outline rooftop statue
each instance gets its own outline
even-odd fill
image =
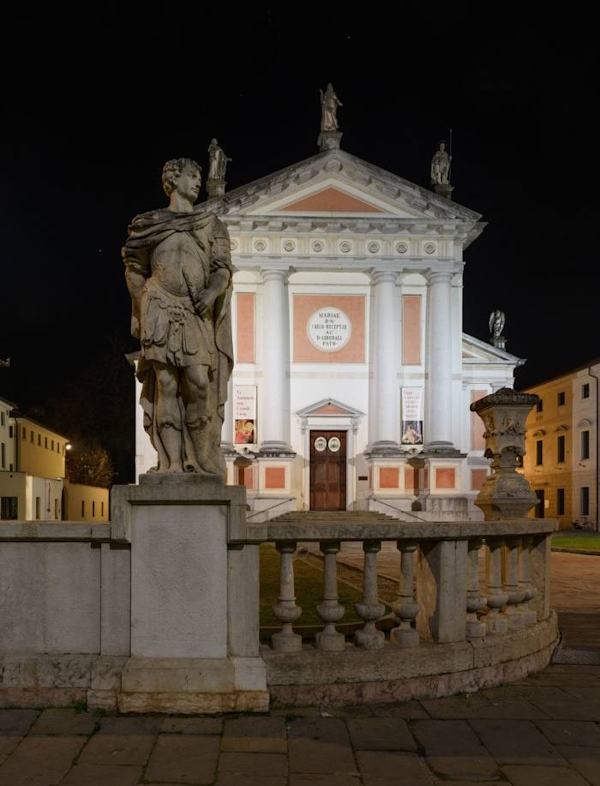
[[[320,90],[322,112],[321,123],[321,131],[338,131],[337,109],[343,105],[337,96],[331,83],[328,83],[325,91]]]
[[[212,138],[208,150],[209,156],[208,179],[218,179],[223,180],[225,179],[227,163],[232,161],[232,159],[226,156],[223,150],[219,145],[216,138]]]
[[[144,414],[144,426],[158,455],[158,465],[150,471],[158,473],[192,473],[224,476],[225,467],[220,447],[228,380],[233,367],[230,303],[232,290],[232,271],[229,234],[225,225],[218,217],[194,206],[201,187],[201,166],[189,157],[168,160],[163,167],[162,183],[169,200],[169,206],[135,216],[128,228],[128,237],[122,251],[127,286],[132,300],[131,334],[140,340],[141,348],[136,374],[142,385],[140,401]]]
[[[434,155],[431,162],[430,175],[432,185],[448,185],[450,182],[450,171],[451,157],[446,150],[446,144],[442,141]]]

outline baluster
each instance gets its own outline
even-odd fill
[[[320,549],[324,556],[324,600],[316,609],[320,618],[325,624],[324,629],[316,634],[316,645],[318,649],[331,652],[344,650],[345,646],[345,636],[336,630],[335,624],[344,616],[345,608],[338,601],[337,576],[337,555],[340,549],[339,541],[320,542]]]
[[[525,597],[525,591],[519,584],[519,539],[511,539],[505,550],[505,588],[508,598],[505,613],[511,631],[521,628],[525,621],[520,611],[519,606]]]
[[[364,560],[363,583],[363,595],[361,601],[353,605],[357,614],[364,622],[363,628],[357,631],[354,638],[356,645],[367,650],[374,650],[383,647],[386,639],[383,631],[377,630],[375,623],[384,613],[385,607],[378,599],[377,564],[377,555],[381,548],[381,540],[367,540],[363,542]]]
[[[399,623],[398,627],[392,629],[391,634],[399,645],[406,647],[419,646],[419,634],[412,624],[419,610],[419,605],[416,601],[414,591],[414,566],[417,544],[409,541],[398,541],[397,546],[401,553],[401,565],[398,597],[392,604],[392,609],[397,618]]]
[[[295,602],[293,556],[296,549],[296,543],[283,543],[277,542],[276,547],[280,555],[280,591],[278,603],[273,606],[273,611],[276,617],[283,625],[281,631],[272,635],[273,650],[284,652],[296,652],[302,649],[302,637],[294,632],[292,624],[300,617],[302,610]]]
[[[524,625],[531,625],[537,623],[537,614],[535,610],[530,608],[530,601],[536,596],[537,590],[531,585],[531,550],[533,543],[533,537],[523,537],[519,558],[519,585],[524,593],[524,597],[519,609],[520,615],[522,616]]]
[[[488,632],[494,634],[506,633],[508,629],[508,621],[500,611],[506,604],[508,600],[508,594],[503,591],[502,580],[502,555],[503,541],[499,539],[491,539],[487,540],[488,549],[487,568],[487,604],[489,611],[486,621]]]
[[[466,633],[467,639],[479,638],[485,636],[486,632],[486,625],[478,619],[477,612],[486,606],[487,602],[486,598],[481,595],[480,591],[479,568],[479,551],[483,543],[481,539],[468,541],[467,567],[468,571],[467,580],[467,616]]]

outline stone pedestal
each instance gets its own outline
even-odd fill
[[[240,536],[245,526],[245,489],[240,486],[224,486],[218,478],[182,475],[141,475],[139,486],[118,486],[112,490],[111,537],[131,544],[131,658],[123,670],[119,709],[126,712],[181,712],[268,711],[266,671],[258,650],[259,566],[258,546],[249,545],[231,551],[227,545],[231,537]]]

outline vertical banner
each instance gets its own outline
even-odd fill
[[[256,427],[256,386],[234,386],[233,391],[233,404],[235,436],[235,444],[257,444]]]
[[[423,444],[423,398],[424,392],[423,388],[403,387],[402,390],[401,444],[408,445],[418,445]]]

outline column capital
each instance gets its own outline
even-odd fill
[[[429,284],[440,283],[445,283],[449,284],[455,274],[455,271],[449,271],[437,270],[429,269],[425,274],[427,280]]]
[[[376,285],[382,283],[390,283],[395,284],[398,275],[397,271],[384,270],[374,269],[370,269],[368,272],[372,282]]]
[[[262,268],[259,270],[263,282],[272,281],[280,281],[283,283],[287,283],[289,275],[294,271],[288,268]]]

